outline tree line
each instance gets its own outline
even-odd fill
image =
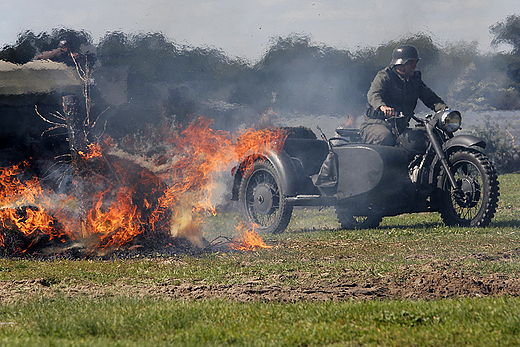
[[[375,47],[365,47],[354,50],[339,49],[315,42],[309,36],[297,34],[272,38],[266,53],[256,62],[229,56],[219,49],[208,47],[193,47],[178,44],[161,33],[128,34],[121,32],[109,32],[95,45],[97,58],[94,80],[114,80],[114,70],[119,74],[119,83],[124,83],[125,101],[112,110],[114,116],[123,115],[138,122],[157,119],[166,116],[182,118],[194,113],[207,113],[215,118],[217,126],[230,127],[253,114],[258,114],[271,107],[276,113],[301,114],[359,115],[364,112],[366,93],[375,74],[389,63],[392,51],[398,45],[411,44],[417,47],[422,58],[419,65],[423,78],[450,106],[465,110],[520,109],[520,16],[512,15],[490,27],[494,45],[506,44],[512,47],[509,52],[483,53],[478,52],[478,42],[459,41],[441,45],[423,32],[395,39]],[[19,64],[27,63],[38,53],[56,48],[60,40],[67,40],[76,52],[85,46],[93,46],[93,40],[89,32],[63,28],[58,28],[49,33],[21,32],[14,44],[4,46],[0,51],[0,59]]]

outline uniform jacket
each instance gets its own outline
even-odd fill
[[[388,106],[394,108],[396,114],[401,113],[406,116],[402,119],[397,120],[397,126],[401,133],[408,125],[411,115],[413,115],[419,99],[429,108],[437,112],[446,108],[444,101],[422,82],[421,74],[418,70],[407,80],[403,79],[394,68],[388,67],[378,72],[372,83],[367,95],[369,105],[365,118],[365,123],[384,123],[384,115],[379,109],[380,106]]]

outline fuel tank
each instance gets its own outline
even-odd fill
[[[379,199],[384,199],[390,197],[394,197],[412,185],[411,181],[408,174],[408,164],[407,153],[402,149],[397,147],[359,144],[351,144],[334,148],[334,152],[338,154],[339,168],[339,177],[336,195],[339,201],[362,195],[369,195]]]

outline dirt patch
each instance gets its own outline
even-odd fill
[[[389,288],[393,296],[400,298],[429,299],[443,298],[460,296],[467,297],[498,296],[504,295],[517,296],[520,294],[520,279],[514,278],[499,274],[493,274],[482,277],[474,276],[468,276],[458,273],[444,271],[440,272],[423,273],[418,275],[402,284],[395,284]]]
[[[318,301],[343,301],[351,299],[369,300],[374,299],[433,299],[458,297],[513,296],[520,296],[520,279],[509,275],[493,274],[484,276],[466,275],[450,271],[429,271],[411,275],[405,280],[395,278],[390,275],[366,279],[362,282],[346,281],[337,281],[329,283],[323,279],[312,281],[307,285],[290,286],[268,283],[260,279],[251,279],[238,284],[206,283],[195,282],[129,285],[122,282],[111,285],[83,284],[68,285],[63,283],[52,283],[44,279],[39,279],[9,282],[0,282],[0,301],[4,303],[38,297],[52,297],[58,295],[68,297],[86,297],[119,296],[173,300],[178,299],[191,300],[220,298],[239,302],[262,301],[292,302],[301,300]]]

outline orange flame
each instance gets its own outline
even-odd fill
[[[200,116],[181,132],[174,128],[157,130],[153,142],[165,149],[160,158],[148,157],[141,152],[128,159],[108,140],[101,144],[89,144],[87,153],[79,153],[91,167],[108,164],[111,174],[107,177],[97,173],[90,176],[81,184],[89,184],[93,187],[84,190],[92,195],[82,220],[77,210],[80,202],[70,196],[60,196],[43,190],[35,177],[23,182],[17,177],[24,172],[19,165],[8,168],[0,168],[0,225],[6,230],[13,226],[35,243],[40,235],[46,235],[48,239],[69,240],[97,240],[89,247],[102,249],[125,245],[146,232],[164,232],[165,224],[169,224],[166,232],[175,237],[184,237],[201,246],[203,217],[205,213],[217,213],[211,202],[212,192],[216,185],[217,174],[229,168],[231,164],[253,153],[281,152],[286,135],[281,129],[248,129],[233,136],[228,132],[210,129],[211,121]],[[267,247],[254,231],[244,231],[240,243],[237,247],[254,249],[260,247]],[[0,243],[5,247],[4,234],[0,232]],[[18,208],[30,205],[21,213]],[[134,163],[129,168],[127,162]]]
[[[77,152],[86,160],[94,158],[101,157],[102,155],[102,148],[100,144],[96,143],[91,143],[87,145],[87,151],[85,154],[82,150]]]
[[[255,128],[250,128],[238,136],[235,148],[239,159],[250,152],[257,153],[273,152],[278,153],[282,150],[285,140],[287,136],[286,132],[280,129],[265,129],[255,130]]]
[[[88,213],[86,223],[91,234],[97,235],[100,239],[99,245],[105,248],[116,246],[120,246],[129,242],[138,235],[142,233],[142,224],[137,206],[132,204],[131,198],[125,191],[117,191],[115,200],[103,212],[103,196],[110,192],[97,193],[95,203],[93,207]]]
[[[170,232],[174,236],[186,237],[196,244],[200,244],[202,230],[200,226],[202,222],[200,212],[209,212],[215,215],[215,209],[211,202],[211,194],[216,185],[215,177],[217,173],[226,169],[234,162],[248,153],[253,152],[281,151],[286,134],[280,129],[268,129],[258,130],[251,128],[240,133],[234,138],[227,132],[214,130],[209,127],[211,121],[201,117],[193,122],[180,136],[173,135],[168,138],[174,145],[174,153],[170,153],[170,157],[175,158],[172,166],[163,178],[169,185],[164,195],[159,201],[159,205],[163,207],[160,213],[168,209],[172,211],[172,220]]]
[[[244,228],[242,223],[237,226],[235,226],[235,230],[239,235],[237,239],[231,244],[230,248],[241,251],[251,251],[255,250],[259,248],[266,249],[271,247],[265,244],[263,240],[253,228],[252,230]]]
[[[61,230],[56,228],[56,219],[47,212],[51,209],[55,209],[57,215],[62,212],[64,205],[68,203],[69,199],[63,196],[59,196],[52,200],[49,195],[44,192],[36,178],[21,182],[19,176],[22,172],[21,164],[6,168],[0,168],[0,223],[5,230],[14,227],[28,239],[36,240],[43,236],[47,236],[49,240],[60,239],[63,243],[65,239],[74,240],[74,235],[68,229]],[[5,240],[2,234],[0,240],[1,245],[5,248]]]
[[[11,167],[0,168],[0,205],[4,206],[16,203],[20,206],[26,202],[32,202],[42,195],[42,190],[37,179],[33,178],[22,183],[18,176],[22,174],[23,171],[21,167],[22,163]],[[25,162],[23,165],[27,165]]]

